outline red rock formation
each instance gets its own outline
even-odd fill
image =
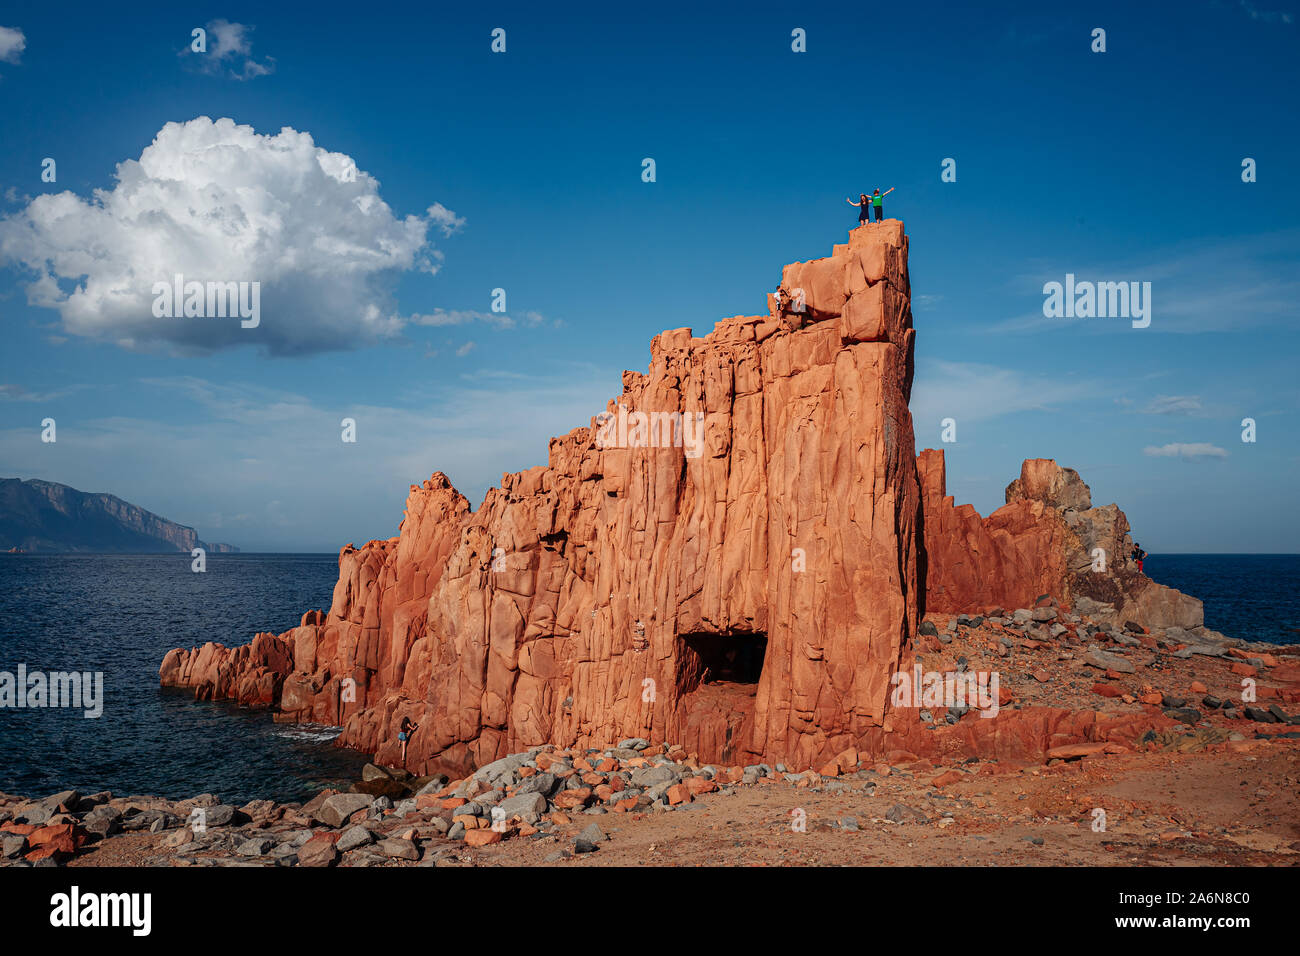
[[[882,725],[889,682],[918,618],[916,527],[919,509],[909,402],[912,341],[905,237],[897,220],[856,230],[829,258],[788,266],[766,315],[725,319],[703,338],[681,328],[655,337],[647,373],[626,372],[611,425],[598,420],[551,441],[549,465],[506,476],[474,514],[440,474],[411,496],[400,537],[343,551],[332,609],[277,638],[260,634],[252,649],[173,650],[161,665],[162,683],[240,699],[251,684],[263,704],[273,650],[294,663],[283,679],[279,707],[285,718],[344,722],[343,742],[394,760],[396,725],[404,715],[417,721],[409,765],[465,767],[540,743],[597,744],[635,735],[671,738],[722,761],[776,754],[800,766],[825,760]],[[355,681],[356,701],[346,702],[348,677]]]
[[[409,660],[419,662],[424,657],[414,645],[424,634],[428,599],[469,511],[468,501],[453,488],[446,476],[438,472],[420,486],[411,486],[398,538],[371,541],[359,550],[349,544],[339,554],[340,571],[329,613],[307,611],[299,627],[280,635],[258,634],[250,645],[228,649],[212,642],[192,651],[172,650],[165,656],[160,671],[162,685],[192,687],[198,699],[234,699],[253,707],[276,707],[293,718],[336,725],[382,701],[390,689],[403,687]]]
[[[917,458],[922,491],[926,595],[925,610],[945,613],[978,612],[993,608],[1027,608],[1043,593],[1098,620],[1133,620],[1150,628],[1200,628],[1204,622],[1201,602],[1139,574],[1129,556],[1132,546],[1127,518],[1115,504],[1092,508],[1090,490],[1073,469],[1062,468],[1052,459],[1030,459],[1023,462],[1021,475],[1006,488],[1006,505],[982,519],[971,505],[954,506],[954,499],[946,494],[945,460],[942,450],[925,449]]]
[[[898,220],[859,228],[827,258],[788,265],[766,315],[726,318],[702,338],[683,327],[655,337],[648,372],[624,372],[622,395],[597,420],[551,441],[548,465],[505,476],[474,513],[441,473],[411,492],[399,537],[343,549],[331,610],[306,614],[298,628],[233,650],[214,645],[168,652],[160,671],[162,684],[194,688],[195,694],[279,707],[277,719],[343,723],[340,741],[393,765],[401,759],[396,733],[403,716],[417,722],[406,767],[460,771],[536,745],[597,746],[636,736],[675,741],[709,761],[741,763],[762,758],[799,768],[820,766],[847,749],[934,748],[973,746],[1018,757],[1119,732],[1090,713],[1024,712],[923,733],[915,715],[890,710],[890,676],[912,664],[906,644],[917,628],[923,581],[918,555],[922,501],[909,409],[913,349],[906,239]],[[1077,487],[1045,465],[1027,464],[1008,506],[986,520],[944,498],[942,456],[928,451],[921,457],[932,604],[1030,604],[1039,592],[1064,593],[1078,541],[1088,538],[1057,505],[1078,502]]]
[[[997,607],[1012,608],[1032,607],[1038,595],[1049,593],[1065,603],[1065,527],[1043,501],[1019,499],[982,519],[971,504],[954,506],[954,499],[946,494],[946,470],[943,450],[926,449],[917,458],[922,491],[926,595],[925,610],[949,613],[982,611]]]

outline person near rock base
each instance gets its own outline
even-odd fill
[[[401,756],[403,769],[405,769],[408,745],[411,735],[417,730],[419,725],[414,723],[407,717],[403,717],[400,725],[398,737],[401,744]]]
[[[869,215],[870,199],[865,193],[861,193],[859,202],[855,202],[850,199],[845,199],[849,204],[860,208],[859,219],[859,225],[861,226],[869,221]]]
[[[1140,544],[1135,543],[1131,556],[1135,562],[1139,573],[1143,573],[1143,562],[1148,553],[1141,549]]]
[[[897,187],[892,187],[882,194],[878,188],[875,189],[872,198],[872,206],[874,213],[875,222],[880,222],[883,217],[883,200],[884,196],[893,191]]]

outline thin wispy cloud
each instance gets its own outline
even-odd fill
[[[499,313],[470,310],[447,310],[439,308],[430,313],[412,315],[409,320],[411,325],[439,327],[481,323],[504,329],[514,328],[520,326],[538,326],[546,320],[540,313],[533,311],[518,313],[513,317],[506,313]]]
[[[1209,458],[1224,459],[1228,457],[1227,450],[1209,443],[1197,442],[1195,443],[1170,443],[1160,446],[1148,446],[1143,449],[1143,453],[1150,457],[1174,457],[1192,460]]]
[[[1202,406],[1199,396],[1162,396],[1154,397],[1141,411],[1145,414],[1154,415],[1188,415],[1202,411]]]
[[[1294,16],[1290,12],[1280,11],[1262,10],[1249,0],[1239,0],[1240,8],[1244,10],[1251,19],[1269,23],[1280,23],[1289,25],[1294,22]]]
[[[47,446],[34,439],[28,424],[0,430],[0,458],[9,474],[43,477],[87,490],[107,490],[176,521],[204,528],[222,527],[224,538],[243,548],[334,550],[348,541],[395,535],[407,487],[441,469],[475,505],[505,471],[526,468],[546,459],[549,438],[588,423],[622,387],[609,370],[588,374],[574,365],[563,376],[540,373],[525,381],[489,377],[477,384],[465,381],[423,383],[408,404],[351,403],[332,393],[325,400],[249,381],[215,381],[196,376],[149,378],[132,382],[133,389],[171,412],[172,419],[118,415],[59,421],[59,442]],[[356,422],[356,444],[341,441],[341,420],[347,416]]]
[[[20,384],[12,383],[0,384],[0,401],[36,403],[51,402],[91,387],[87,385],[65,385],[58,389],[46,391],[33,391]]]
[[[1006,284],[1006,299],[1023,303],[1026,308],[1007,319],[990,324],[985,331],[997,333],[1062,329],[1141,334],[1164,332],[1192,334],[1300,324],[1300,230],[1293,229],[1229,240],[1195,241],[1167,249],[1156,259],[1101,262],[1063,262],[1011,277]],[[1150,327],[1133,331],[1127,318],[1047,317],[1042,312],[1045,282],[1062,282],[1067,272],[1076,275],[1076,281],[1151,282]]]
[[[1069,28],[1069,21],[1061,17],[1045,17],[1022,17],[1007,26],[1001,34],[1001,42],[1006,45],[1017,47],[1028,47],[1040,45],[1059,36]]]
[[[918,429],[934,427],[944,418],[953,417],[965,421],[980,421],[1028,411],[1046,411],[1085,401],[1093,401],[1103,390],[1094,383],[1020,371],[986,364],[943,361],[918,362],[911,404],[912,415]]]

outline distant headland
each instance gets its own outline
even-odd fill
[[[228,544],[203,542],[193,528],[178,524],[110,494],[84,492],[66,485],[37,479],[0,478],[0,553],[133,553],[188,552],[197,547],[209,552],[239,552],[238,548]]]

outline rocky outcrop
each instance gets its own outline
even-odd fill
[[[1202,602],[1140,574],[1129,556],[1133,546],[1126,515],[1114,504],[1092,507],[1090,490],[1074,469],[1062,468],[1050,459],[1026,459],[1019,476],[1006,489],[1006,504],[982,519],[971,505],[956,506],[946,491],[944,452],[926,448],[918,457],[923,504],[926,610],[945,613],[978,612],[998,607],[1029,607],[1043,594],[1099,620],[1122,623],[1128,619],[1155,631],[1169,628],[1200,629],[1203,625]]]
[[[278,675],[282,718],[343,723],[342,741],[396,763],[396,727],[404,716],[418,723],[407,764],[467,768],[537,744],[596,745],[634,735],[676,740],[719,761],[776,754],[799,766],[824,761],[882,726],[891,677],[918,616],[917,525],[920,504],[908,401],[913,366],[906,239],[898,221],[856,230],[829,258],[787,266],[766,314],[725,319],[703,338],[679,328],[654,338],[648,372],[624,372],[622,394],[599,419],[551,441],[549,464],[506,476],[474,513],[440,474],[411,496],[400,537],[343,551],[333,607],[274,639],[293,668]],[[213,647],[168,653],[160,672],[163,684],[191,687],[202,696],[224,695],[267,666],[266,650],[236,661],[237,651]]]
[[[428,601],[469,512],[468,501],[453,488],[446,476],[438,472],[420,486],[411,486],[397,538],[370,541],[359,550],[350,543],[340,551],[339,572],[330,612],[307,611],[298,627],[279,635],[259,633],[250,644],[231,649],[212,642],[192,651],[172,650],[164,658],[160,672],[162,685],[192,688],[198,699],[234,699],[253,707],[276,707],[292,718],[336,725],[408,683],[413,689],[426,685],[429,677],[427,644],[415,647],[424,635]]]
[[[654,338],[647,372],[624,372],[622,394],[591,422],[551,441],[547,465],[504,476],[475,512],[441,473],[411,491],[398,537],[342,549],[338,582],[329,613],[308,612],[298,627],[233,650],[215,644],[167,653],[161,683],[277,709],[277,719],[342,724],[339,741],[396,766],[403,758],[396,732],[405,717],[417,724],[406,757],[407,770],[461,773],[535,746],[602,747],[625,738],[675,742],[707,762],[779,762],[796,769],[820,767],[845,752],[979,753],[1038,760],[1052,747],[1129,738],[1142,722],[1043,706],[932,730],[913,708],[891,702],[892,677],[914,664],[913,641],[924,610],[1033,606],[1041,593],[1125,614],[1151,584],[1124,566],[1125,519],[1115,506],[1095,509],[1079,476],[1048,461],[1027,461],[1003,508],[986,519],[945,495],[942,453],[926,451],[917,462],[909,409],[913,348],[906,238],[897,220],[859,228],[827,258],[788,265],[764,315],[727,318],[702,338],[681,327]],[[1108,549],[1108,584],[1086,578],[1093,547]]]
[[[199,539],[195,529],[175,523],[109,494],[83,492],[65,485],[40,480],[0,479],[0,550],[22,553],[78,552],[107,553],[152,553],[191,550],[198,546],[210,552],[235,552],[239,549],[226,544],[208,544]]]

